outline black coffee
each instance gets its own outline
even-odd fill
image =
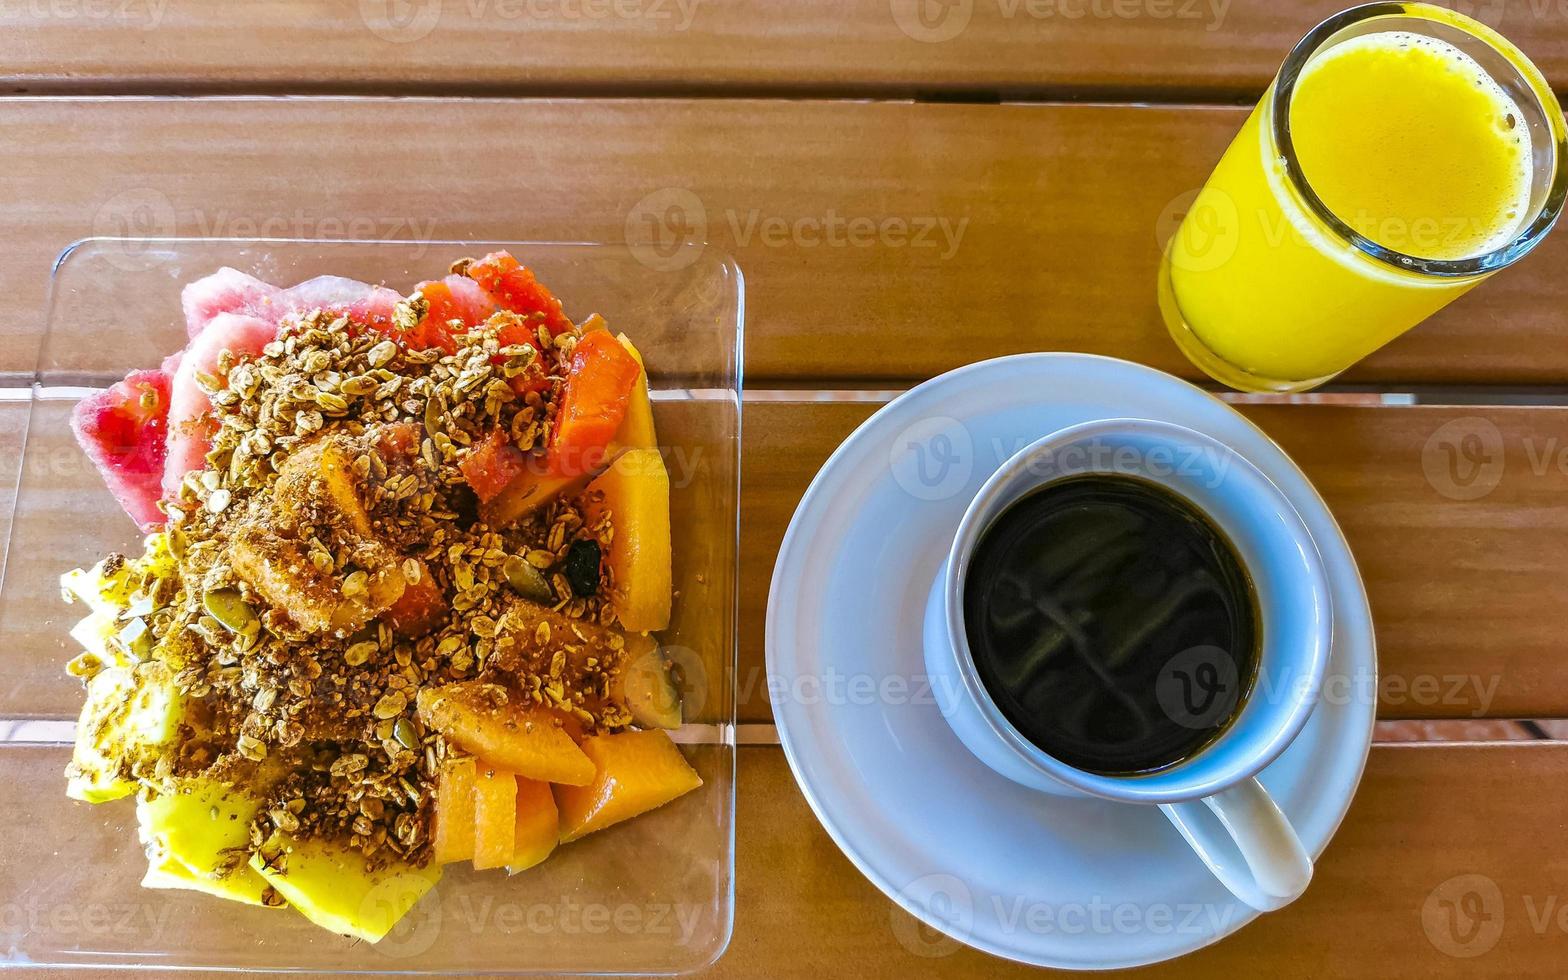
[[[1012,505],[984,532],[974,553],[963,592],[967,638],[982,682],[1009,721],[1041,750],[1074,767],[1102,774],[1125,775],[1161,770],[1194,754],[1230,725],[1255,677],[1260,633],[1253,586],[1232,545],[1209,519],[1184,499],[1151,482],[1130,477],[1090,475],[1050,484]]]

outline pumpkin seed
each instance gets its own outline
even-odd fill
[[[259,619],[253,608],[245,602],[237,589],[217,589],[206,592],[203,597],[203,606],[208,615],[219,624],[232,633],[243,634],[252,632],[259,628]]]
[[[502,567],[503,574],[509,586],[522,597],[541,604],[553,603],[554,595],[547,581],[539,570],[525,559],[512,555],[506,559]]]
[[[393,736],[396,741],[405,748],[411,751],[416,750],[419,745],[417,733],[412,722],[405,718],[399,717],[393,729]]]

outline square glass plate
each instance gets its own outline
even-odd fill
[[[444,973],[680,973],[700,968],[720,955],[729,940],[733,916],[734,696],[743,286],[738,267],[710,249],[693,249],[676,263],[622,246],[546,243],[91,239],[68,247],[55,266],[43,347],[32,384],[0,389],[0,598],[0,773],[0,965]],[[538,271],[576,321],[595,311],[632,338],[647,358],[659,438],[670,474],[676,598],[671,626],[661,637],[684,677],[688,724],[676,734],[705,786],[658,811],[562,848],[544,864],[514,877],[451,865],[436,888],[379,945],[353,941],[320,930],[295,913],[247,907],[186,891],[153,891],[138,887],[146,862],[138,844],[131,799],[92,806],[65,798],[63,774],[82,687],[62,669],[75,652],[66,630],[85,610],[60,601],[58,575],[111,552],[137,549],[139,536],[75,444],[68,423],[74,401],[138,368],[150,368],[187,342],[179,299],[182,285],[227,265],[285,286],[319,275],[341,275],[408,291],[420,280],[441,277],[452,259],[505,247]]]

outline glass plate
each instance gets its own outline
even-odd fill
[[[0,963],[67,966],[441,973],[681,973],[710,964],[728,944],[733,919],[734,696],[743,285],[738,267],[711,249],[689,249],[677,261],[622,246],[546,243],[91,239],[69,246],[56,263],[40,360],[32,383],[0,389],[0,527],[0,651],[0,762],[7,784],[0,798]],[[538,271],[576,321],[598,311],[646,355],[661,446],[670,474],[676,601],[664,642],[684,674],[688,725],[675,735],[706,785],[652,814],[562,848],[548,862],[515,877],[450,866],[440,884],[378,945],[326,933],[293,913],[247,907],[190,892],[142,890],[143,859],[130,799],[93,806],[65,798],[63,771],[83,691],[62,669],[75,650],[65,631],[84,610],[60,602],[58,576],[112,551],[136,550],[139,536],[75,444],[67,422],[75,400],[137,368],[149,368],[186,342],[179,297],[182,285],[227,265],[283,286],[326,273],[382,283],[404,293],[420,280],[441,277],[452,259],[505,247]]]

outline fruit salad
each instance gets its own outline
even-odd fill
[[[66,792],[91,804],[133,797],[150,888],[188,889],[261,907],[292,908],[323,928],[375,943],[434,885],[448,863],[521,873],[566,844],[666,804],[703,784],[668,732],[683,724],[679,692],[656,636],[669,625],[672,598],[669,493],[641,352],[596,314],[574,323],[551,292],[508,252],[454,262],[450,274],[401,294],[383,286],[324,276],[283,289],[227,267],[183,289],[186,348],[77,404],[72,429],[119,504],[146,535],[141,554],[112,556],[62,576],[64,596],[88,609],[71,634],[83,651],[67,667],[86,687]]]

